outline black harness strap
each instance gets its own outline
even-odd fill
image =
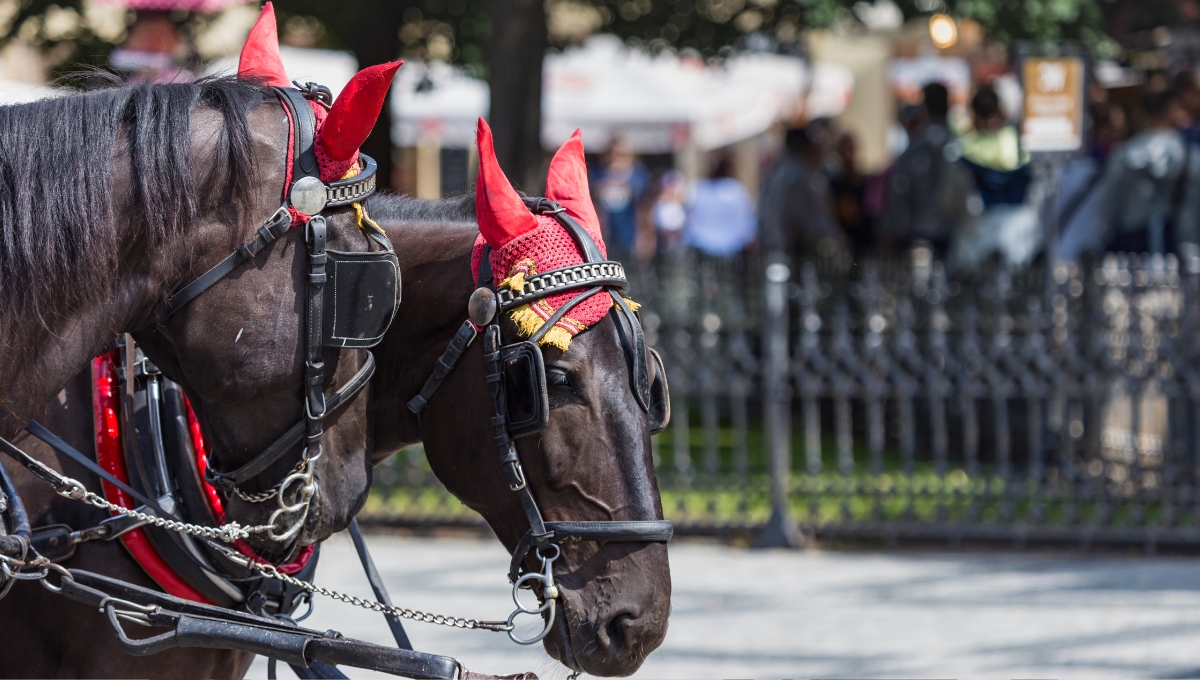
[[[91,572],[71,569],[72,579],[62,579],[62,595],[87,606],[103,609],[123,650],[133,655],[144,656],[176,647],[197,647],[248,651],[278,658],[308,668],[315,661],[370,669],[411,678],[449,680],[459,677],[461,667],[454,658],[401,649],[396,649],[345,638],[332,631],[326,633],[305,629],[290,623],[189,601]],[[132,639],[124,634],[118,614],[134,615],[169,631],[146,639]]]
[[[291,218],[285,205],[279,209],[258,231],[256,236],[246,241],[231,254],[204,274],[181,289],[169,298],[156,314],[155,319],[156,325],[161,325],[177,311],[217,283],[239,266],[254,257],[265,248],[291,229]]]
[[[211,477],[222,485],[243,483],[259,475],[277,461],[304,438],[308,424],[306,419],[298,422],[260,454],[240,468],[228,473],[222,473],[212,470]],[[376,365],[373,355],[368,352],[366,361],[354,376],[325,401],[325,413],[332,413],[345,404],[367,385],[374,372]]]
[[[615,542],[668,542],[673,536],[673,524],[668,520],[633,520],[631,521],[574,521],[546,522],[545,527],[549,533],[548,539],[557,544],[576,541]],[[519,577],[522,564],[529,551],[539,544],[531,530],[523,535],[513,553],[510,563],[509,579],[514,583]]]
[[[409,401],[407,405],[410,411],[418,415],[422,413],[434,393],[457,364],[478,333],[473,322],[466,320],[452,339],[444,352],[437,361],[433,372],[418,395]]]
[[[35,420],[31,420],[25,429],[32,435],[85,468],[106,482],[113,485],[139,502],[148,507],[161,517],[172,518],[173,514],[165,512],[156,501],[146,496],[120,480]],[[8,453],[26,467],[32,470],[23,460]]]
[[[632,381],[634,386],[634,394],[643,410],[649,412],[650,402],[650,384],[648,359],[646,345],[643,330],[634,312],[624,297],[615,291],[610,291],[610,295],[617,305],[632,333],[633,338],[626,338],[622,323],[617,324],[618,332],[631,360]]]
[[[352,519],[348,528],[365,573],[375,595],[377,601],[387,605],[392,605],[391,599],[370,555],[356,520]],[[388,612],[383,613],[399,649],[414,649],[400,619],[395,614]]]
[[[306,446],[318,446],[323,429],[323,420],[327,407],[323,388],[324,378],[324,368],[322,357],[324,286],[326,279],[325,266],[327,261],[326,246],[326,224],[323,216],[312,216],[306,226],[309,269],[307,284],[308,299],[307,312],[307,342],[305,375],[306,395]]]

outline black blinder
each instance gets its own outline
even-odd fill
[[[332,347],[355,348],[369,348],[379,343],[393,320],[399,304],[401,283],[398,259],[393,252],[341,252],[328,250],[327,279],[324,295],[323,345]]]
[[[539,433],[548,424],[549,408],[544,362],[542,352],[533,342],[525,341],[501,347],[501,363],[503,374],[506,414],[509,434],[513,439]]]
[[[650,386],[650,395],[648,412],[651,436],[663,432],[670,422],[671,408],[669,396],[669,390],[666,373],[661,357],[655,349],[648,349],[652,364],[653,375]]]

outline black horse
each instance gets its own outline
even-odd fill
[[[156,364],[187,390],[221,469],[232,470],[249,460],[304,416],[305,343],[304,314],[308,271],[303,228],[293,228],[164,322],[155,317],[168,297],[245,243],[279,210],[288,187],[291,127],[277,90],[241,80],[215,79],[193,83],[112,88],[0,109],[0,437],[12,439],[31,417],[119,333],[131,332]],[[357,397],[327,419],[316,474],[320,490],[298,540],[276,541],[257,533],[251,540],[267,556],[282,557],[345,527],[366,498],[369,481],[369,432],[366,399]],[[325,210],[329,249],[362,253],[377,247],[359,225],[355,209],[349,206]],[[345,385],[368,361],[364,351],[327,349],[322,352],[325,391]],[[271,508],[234,499],[229,503],[230,518],[246,525],[266,525]],[[296,454],[284,456],[245,489],[251,493],[268,488],[296,465]],[[382,93],[341,103],[343,109],[379,109]]]
[[[377,350],[379,365],[372,382],[373,462],[377,464],[409,443],[422,440],[434,471],[457,497],[482,514],[511,552],[528,526],[521,507],[499,473],[489,419],[491,406],[482,351],[472,347],[426,409],[422,423],[406,406],[435,367],[435,363],[468,314],[467,301],[475,287],[470,272],[472,246],[478,234],[473,196],[441,202],[378,195],[368,205],[395,245],[405,276],[404,300],[396,320]],[[552,382],[550,423],[538,437],[521,440],[520,448],[530,485],[549,519],[597,520],[662,518],[650,451],[649,426],[630,389],[629,368],[615,320],[611,315],[574,339],[569,351],[547,350],[548,370],[567,379]],[[550,653],[569,667],[599,675],[626,675],[636,670],[665,637],[671,586],[665,546],[659,543],[579,543],[566,545],[556,570],[564,611],[544,643]],[[250,655],[230,651],[179,649],[140,659],[122,654],[99,614],[28,584],[18,584],[0,605],[0,619],[11,632],[0,652],[0,674],[13,677],[46,676],[239,677],[250,664]],[[37,417],[81,450],[89,451],[93,437],[89,375],[82,375]],[[66,566],[86,568],[154,588],[153,584],[122,549],[111,543],[85,543]],[[62,521],[81,524],[102,518],[102,513],[63,500],[39,485],[23,486],[34,524]],[[20,442],[40,458],[94,484],[95,478],[29,436]]]

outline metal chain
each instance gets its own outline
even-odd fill
[[[279,494],[285,481],[281,481],[266,491],[255,493],[251,493],[245,492],[236,486],[233,486],[233,493],[243,500],[250,503],[260,503],[265,502],[274,498]],[[287,476],[303,471],[308,461],[306,458],[302,457]]]
[[[274,565],[257,562],[235,553],[227,556],[246,567],[299,588],[359,607],[415,621],[464,629],[479,629],[505,633],[513,629],[513,625],[502,621],[486,621],[428,613],[365,599],[331,590],[280,572]]]
[[[83,484],[67,476],[62,486],[56,489],[58,494],[67,498],[86,502],[96,507],[132,517],[161,528],[200,537],[220,540],[227,543],[231,543],[239,539],[247,538],[253,534],[270,531],[273,527],[269,525],[246,526],[233,522],[217,527],[207,527],[164,518],[151,514],[144,513],[114,504],[86,489]]]

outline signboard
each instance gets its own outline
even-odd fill
[[[1022,131],[1022,144],[1029,152],[1072,151],[1081,147],[1083,139],[1083,107],[1084,62],[1078,57],[1028,57],[1022,63],[1022,81],[1024,93],[1024,111]]]

